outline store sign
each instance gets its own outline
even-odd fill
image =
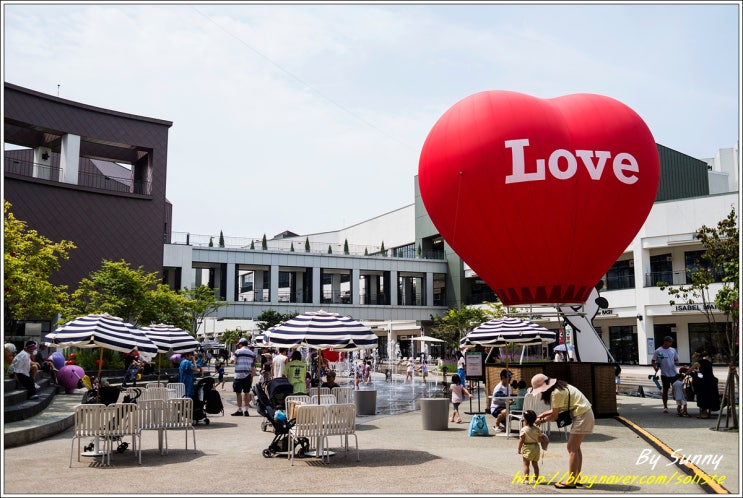
[[[614,310],[610,308],[605,308],[607,309],[599,309],[596,316],[598,317],[607,316],[618,316],[614,311]]]
[[[677,305],[673,306],[672,312],[678,312],[701,311],[717,311],[718,309],[714,303],[702,304],[692,303],[687,304]]]

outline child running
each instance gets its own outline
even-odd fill
[[[224,375],[225,371],[224,366],[224,361],[219,361],[216,367],[216,371],[218,375],[216,384],[215,384],[213,388],[216,389],[221,383],[221,390],[224,390]]]
[[[538,482],[539,474],[539,468],[538,461],[540,457],[540,443],[543,440],[541,430],[535,424],[537,417],[536,413],[532,410],[527,410],[523,412],[524,425],[520,431],[517,452],[522,455],[523,467],[524,483],[529,485],[529,471],[530,461],[534,472],[533,482]]]
[[[456,418],[456,423],[462,423],[462,421],[459,412],[459,406],[464,397],[471,398],[473,397],[466,388],[461,384],[461,380],[457,374],[453,374],[451,378],[451,384],[449,388],[452,396],[453,412],[450,421],[455,423],[455,416]]]

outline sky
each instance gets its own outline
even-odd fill
[[[2,2],[3,81],[80,103],[173,122],[169,132],[167,198],[173,205],[173,232],[260,239],[289,230],[301,235],[338,230],[412,204],[420,151],[431,128],[447,109],[471,94],[491,90],[510,90],[548,99],[575,93],[596,93],[617,99],[636,111],[648,125],[657,143],[697,158],[714,157],[719,149],[735,147],[740,140],[740,3],[571,4],[339,3],[324,4],[172,3],[127,3]]]

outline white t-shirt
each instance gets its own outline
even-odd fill
[[[490,410],[492,414],[494,409],[498,407],[505,408],[506,404],[506,400],[501,397],[497,397],[499,394],[503,396],[508,396],[510,393],[510,385],[504,385],[500,381],[494,388],[492,397],[491,402]]]
[[[652,360],[659,366],[662,375],[669,377],[674,377],[677,373],[677,371],[675,363],[679,361],[679,358],[677,352],[673,347],[665,348],[661,346],[655,350],[652,356]]]
[[[287,361],[288,357],[282,354],[278,354],[273,360],[272,365],[272,378],[278,378],[283,376],[285,368]]]

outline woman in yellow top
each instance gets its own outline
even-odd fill
[[[298,351],[293,351],[290,361],[286,365],[284,371],[284,375],[293,386],[293,394],[306,393],[306,386],[305,379],[307,371],[307,367],[304,361],[302,361],[301,353]]]
[[[554,483],[556,488],[563,489],[573,489],[583,484],[579,479],[582,468],[582,459],[581,444],[585,435],[593,433],[595,422],[591,404],[581,391],[564,381],[549,377],[543,374],[538,374],[532,377],[532,395],[541,396],[543,401],[551,406],[551,409],[539,414],[536,421],[537,425],[545,421],[556,421],[559,413],[568,409],[573,420],[567,444],[567,450],[569,454],[569,473],[566,481]]]

